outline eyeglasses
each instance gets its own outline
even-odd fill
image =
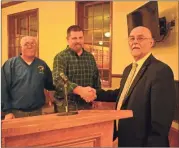
[[[23,45],[25,46],[31,46],[29,45],[33,46],[37,46],[36,45],[35,43],[28,43],[28,42]]]
[[[128,38],[129,42],[134,42],[136,38],[137,42],[141,43],[143,41],[147,39],[152,39],[150,38],[138,37],[137,38],[133,37],[130,37]]]

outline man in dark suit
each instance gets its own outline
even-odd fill
[[[168,136],[174,113],[175,103],[176,95],[175,97],[174,78],[173,73],[170,67],[164,63],[156,59],[151,53],[151,49],[154,42],[151,34],[150,29],[140,26],[132,30],[129,36],[129,44],[133,58],[134,58],[134,62],[125,68],[122,79],[120,85],[120,89],[104,91],[105,90],[97,90],[97,101],[110,101],[108,102],[116,101],[116,110],[132,110],[134,118],[123,119],[119,121],[115,122],[114,131],[114,140],[117,136],[119,141],[118,146],[124,147],[128,147],[135,146],[135,147],[146,146],[165,147],[169,146]]]

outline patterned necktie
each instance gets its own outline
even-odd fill
[[[118,102],[117,109],[118,110],[120,110],[123,103],[123,101],[127,95],[128,92],[131,85],[132,80],[134,76],[137,66],[138,66],[137,63],[133,63],[132,66],[132,68],[129,74],[123,89]],[[117,122],[116,127],[117,125],[117,130],[118,128],[118,120],[116,120]]]

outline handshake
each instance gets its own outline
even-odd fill
[[[87,102],[91,102],[96,99],[97,95],[96,97],[96,90],[95,89],[88,86],[89,87],[85,87],[77,86],[73,91],[74,93],[80,95],[81,99],[82,98]]]

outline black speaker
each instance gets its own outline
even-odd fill
[[[167,33],[167,26],[166,17],[161,17],[163,18],[159,18],[159,25],[160,31],[160,35],[164,35],[164,37]]]

